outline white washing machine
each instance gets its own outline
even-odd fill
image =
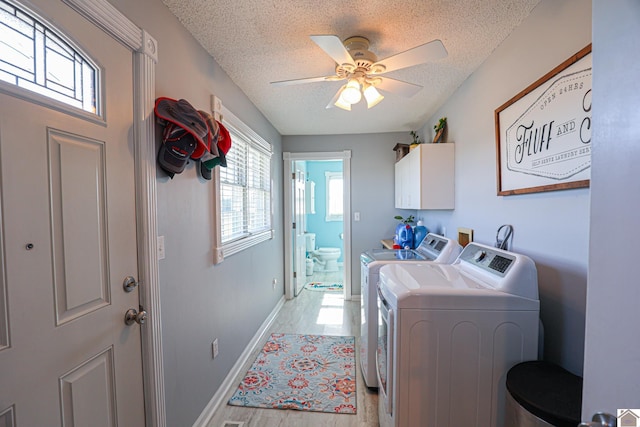
[[[502,427],[506,395],[505,380],[508,370],[518,362],[537,359],[539,306],[536,264],[528,257],[471,242],[452,265],[417,263],[384,265],[380,270],[378,297],[380,320],[376,368],[380,385],[378,410],[380,426],[405,427],[409,426],[436,427],[451,426]]]
[[[361,329],[360,352],[360,364],[365,382],[368,387],[378,387],[375,365],[375,358],[378,334],[378,317],[376,301],[376,292],[380,268],[384,265],[393,263],[420,262],[444,263],[449,264],[456,260],[462,249],[458,242],[436,234],[428,233],[416,250],[402,250],[374,249],[361,253]]]

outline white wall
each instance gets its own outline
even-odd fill
[[[591,42],[591,3],[583,0],[542,0],[527,18],[493,53],[485,62],[428,121],[423,130],[428,139],[433,137],[433,126],[442,115],[448,117],[448,141],[456,144],[455,211],[421,211],[418,216],[424,217],[426,227],[435,232],[445,227],[448,237],[457,237],[457,227],[474,228],[474,240],[494,245],[497,228],[504,223],[514,225],[513,250],[533,257],[538,269],[541,313],[545,329],[545,359],[555,362],[577,374],[582,374],[588,249],[589,243],[589,189],[581,189],[502,197],[496,195],[496,157],[494,111],[512,97]]]
[[[212,182],[199,178],[194,162],[172,180],[158,170],[158,233],[165,236],[166,259],[160,261],[161,299],[167,418],[167,426],[190,426],[197,419],[259,327],[283,295],[283,288],[272,289],[272,279],[276,278],[280,284],[284,283],[282,225],[282,156],[280,135],[217,64],[180,24],[160,0],[109,0],[122,12],[157,39],[159,47],[159,59],[156,76],[156,96],[186,99],[199,109],[209,109],[211,93],[217,95],[231,111],[265,139],[274,145],[273,165],[275,238],[226,259],[219,265],[213,266],[212,241],[213,232],[212,195]],[[215,337],[219,339],[219,356],[212,361],[210,344]]]
[[[640,160],[640,62],[631,52],[637,52],[640,38],[640,3],[634,0],[614,1],[593,0],[593,68],[594,74],[593,97],[593,126],[591,216],[591,234],[598,237],[590,241],[583,403],[582,420],[590,420],[595,412],[604,411],[614,414],[618,408],[640,408],[640,331],[638,319],[638,303],[640,299],[640,288],[636,269],[640,236],[640,183],[637,166]]]

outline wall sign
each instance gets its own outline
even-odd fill
[[[497,195],[510,195],[585,187],[589,187],[591,159],[591,96],[592,80],[591,43],[583,49],[522,91],[495,111],[497,166]]]

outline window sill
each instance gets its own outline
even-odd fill
[[[274,235],[274,230],[268,230],[251,235],[223,245],[214,249],[214,264],[219,264],[226,258],[265,241],[273,239]]]

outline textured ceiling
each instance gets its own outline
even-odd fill
[[[327,0],[162,0],[282,135],[306,135],[368,133],[407,131],[421,128],[427,120],[462,83],[529,14],[540,0],[371,0],[351,2]],[[364,36],[370,40],[370,50],[381,59],[436,39],[444,43],[448,56],[437,61],[387,73],[386,76],[423,86],[422,90],[410,98],[384,93],[386,99],[371,109],[367,109],[364,100],[347,112],[338,108],[325,108],[344,82],[317,82],[291,86],[272,86],[273,81],[332,75],[335,71],[335,62],[308,37],[320,34],[333,34],[343,40],[352,36]]]

